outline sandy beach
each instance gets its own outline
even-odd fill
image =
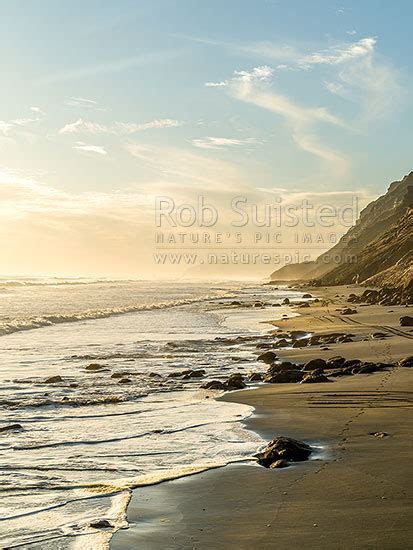
[[[191,549],[254,548],[405,549],[410,548],[412,511],[410,461],[412,454],[411,369],[396,366],[380,372],[335,378],[333,382],[314,384],[260,384],[257,388],[224,394],[222,400],[247,404],[255,408],[255,413],[246,423],[247,428],[259,433],[268,440],[280,434],[296,438],[317,447],[312,459],[281,470],[266,469],[251,462],[236,464],[190,477],[136,490],[128,509],[129,528],[117,532],[111,542],[111,549]],[[278,351],[280,358],[301,363],[313,358],[327,358],[340,355],[346,358],[395,363],[400,359],[412,355],[413,329],[400,327],[399,318],[411,311],[404,306],[356,305],[357,314],[348,316],[339,313],[348,306],[347,297],[352,292],[363,292],[353,286],[307,289],[321,300],[309,308],[299,309],[300,317],[275,322],[281,330],[303,330],[320,335],[338,331],[354,334],[358,341],[331,345],[324,351],[318,346]],[[383,339],[372,336],[379,331],[389,335]]]

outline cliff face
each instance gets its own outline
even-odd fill
[[[356,281],[367,284],[382,286],[386,285],[407,288],[411,283],[412,278],[413,192],[413,171],[400,181],[392,182],[386,194],[371,203],[361,212],[359,220],[336,245],[313,262],[287,266],[271,274],[272,281],[295,280],[312,280],[321,285],[346,284]],[[334,264],[329,260],[330,256],[335,258]]]

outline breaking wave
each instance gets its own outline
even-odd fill
[[[70,323],[89,320],[108,318],[114,316],[137,312],[164,309],[215,299],[222,296],[217,296],[217,294],[212,294],[199,297],[171,300],[155,304],[145,305],[133,305],[124,307],[106,308],[99,310],[90,310],[74,313],[50,314],[39,316],[0,322],[0,336],[11,334],[17,332],[47,327],[63,323]]]

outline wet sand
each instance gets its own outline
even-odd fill
[[[112,540],[111,549],[243,549],[262,548],[293,549],[303,547],[313,549],[406,549],[411,547],[413,510],[411,494],[412,480],[410,464],[413,454],[412,425],[412,374],[410,369],[397,367],[375,374],[344,377],[325,384],[266,384],[254,389],[226,394],[222,399],[255,406],[256,414],[247,421],[247,428],[259,432],[268,440],[278,434],[294,437],[319,447],[312,460],[280,470],[268,470],[254,464],[230,465],[224,468],[142,489],[135,491],[128,509],[129,529],[118,532]],[[354,288],[314,289],[315,294],[332,302],[300,310],[302,317],[276,323],[283,329],[316,332],[345,331],[364,336],[380,331],[389,333],[389,338],[330,345],[331,350],[323,351],[317,346],[280,352],[280,356],[300,362],[312,358],[338,356],[392,362],[413,353],[413,330],[399,327],[399,317],[412,311],[404,307],[354,306],[359,312],[353,316],[342,316],[335,310],[348,306],[345,298]],[[369,435],[376,432],[386,432],[385,438]]]

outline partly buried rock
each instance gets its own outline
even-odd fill
[[[208,381],[201,385],[202,390],[203,389],[216,390],[227,390],[226,385],[222,382],[218,380],[210,380],[212,381]]]
[[[315,373],[315,372],[307,375],[302,379],[301,383],[318,383],[329,382],[330,380],[324,374],[320,373]]]
[[[9,425],[0,427],[0,433],[10,432],[14,431],[18,431],[23,430],[23,427],[19,424],[11,424]]]
[[[183,378],[185,379],[196,378],[200,378],[204,376],[206,372],[204,369],[200,369],[196,370],[190,370],[183,373]]]
[[[313,296],[311,294],[307,293],[303,295],[302,298],[312,298]]]
[[[257,360],[269,364],[273,363],[276,359],[277,358],[277,354],[276,353],[271,351],[268,351],[261,354],[257,357]]]
[[[92,363],[85,367],[85,370],[92,371],[98,371],[105,368],[105,366],[97,363]]]
[[[413,326],[413,317],[409,316],[404,316],[400,318],[400,326]]]
[[[102,529],[113,528],[113,526],[108,520],[104,519],[100,519],[89,523],[89,526],[95,529]]]
[[[287,371],[275,372],[270,372],[265,376],[264,381],[270,383],[296,383],[301,381],[303,377],[303,372],[296,370],[285,370]]]
[[[343,315],[352,315],[357,313],[357,310],[355,309],[350,308],[346,308],[340,313]]]
[[[242,389],[246,387],[246,385],[243,380],[243,376],[239,373],[234,373],[229,376],[229,377],[226,383],[226,386],[228,390]]]
[[[54,376],[52,376],[46,379],[41,383],[45,384],[51,384],[58,383],[63,381],[62,377],[58,375]]]
[[[131,384],[132,382],[133,381],[129,378],[124,377],[126,378],[122,378],[117,382],[120,384]]]
[[[318,369],[324,369],[326,366],[326,362],[323,358],[319,358],[317,359],[313,359],[304,364],[303,369],[306,371],[312,371]]]
[[[273,439],[262,452],[256,454],[255,456],[259,464],[267,468],[275,468],[287,466],[288,462],[301,461],[307,460],[312,452],[312,448],[305,443],[285,436],[281,436]]]

